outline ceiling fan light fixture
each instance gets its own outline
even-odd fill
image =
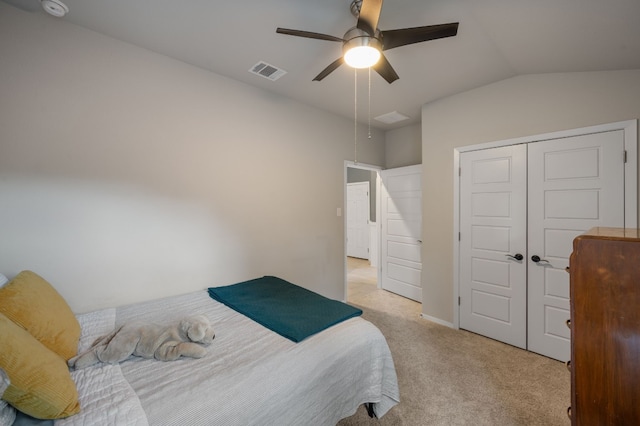
[[[348,66],[356,68],[372,68],[390,84],[400,78],[382,52],[391,49],[403,46],[457,35],[459,23],[455,22],[450,23],[381,31],[378,26],[383,0],[351,0],[351,13],[357,17],[356,25],[347,31],[342,38],[320,33],[277,27],[277,33],[295,36],[343,43],[343,55],[323,69],[312,81],[320,81],[346,62]],[[369,58],[361,61],[354,58],[359,57],[360,51],[364,51],[364,56]],[[355,47],[363,47],[356,50],[350,51]]]
[[[354,27],[345,33],[344,40],[346,40],[343,45],[343,56],[346,63],[353,68],[367,68],[376,64],[379,60],[381,56],[381,44],[378,38],[371,36],[364,31]]]
[[[379,50],[370,46],[357,46],[349,49],[344,53],[344,59],[347,64],[353,68],[368,68],[374,65],[379,61],[381,54]]]

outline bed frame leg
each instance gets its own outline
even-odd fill
[[[373,403],[364,403],[365,407],[370,418],[376,418],[375,411],[374,413],[373,407]]]

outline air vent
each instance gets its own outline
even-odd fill
[[[249,72],[261,76],[270,80],[274,81],[278,79],[287,73],[286,71],[278,68],[265,62],[259,62],[250,69]]]
[[[409,119],[409,117],[396,111],[392,111],[392,112],[375,117],[375,120],[387,124],[392,124]]]

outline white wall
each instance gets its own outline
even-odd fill
[[[453,324],[453,148],[594,125],[640,118],[640,70],[620,71],[528,75],[516,77],[423,105],[422,115],[423,209],[423,242],[423,314]]]
[[[42,14],[24,12],[0,2],[0,269],[7,277],[29,268],[49,280],[78,312],[187,292],[273,274],[337,300],[344,296],[343,218],[336,216],[336,207],[343,207],[344,160],[353,160],[353,122],[118,41]],[[358,160],[368,164],[384,165],[384,133],[374,130],[372,142],[364,132]]]

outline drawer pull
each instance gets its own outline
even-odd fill
[[[570,405],[567,409],[567,415],[569,418],[570,420],[572,417],[572,412],[571,407]]]
[[[571,321],[572,320],[568,319],[566,321],[566,325],[570,330],[571,328]]]
[[[570,372],[571,370],[571,360],[569,360],[565,362],[566,367]]]
[[[565,269],[566,272],[569,273],[570,273],[570,267],[567,266]]]

